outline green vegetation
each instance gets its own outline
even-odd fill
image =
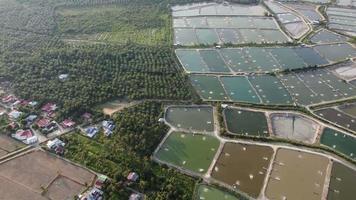
[[[90,108],[90,106],[114,98],[145,99],[186,99],[190,98],[190,92],[188,88],[188,84],[175,65],[172,54],[168,48],[146,47],[135,45],[126,45],[122,46],[100,46],[90,47],[84,46],[78,47],[60,48],[42,51],[37,55],[14,60],[12,56],[6,56],[3,60],[5,64],[1,69],[1,74],[7,77],[7,79],[12,81],[16,93],[25,98],[54,101],[61,104],[63,114],[71,114],[74,110],[78,111]],[[69,74],[69,79],[62,81],[57,77],[61,74]]]
[[[194,180],[175,171],[158,165],[150,159],[150,156],[168,130],[165,125],[158,123],[158,119],[162,112],[162,105],[158,103],[148,102],[123,110],[124,111],[114,116],[114,120],[117,126],[112,137],[108,138],[101,134],[94,140],[89,139],[77,133],[67,135],[62,138],[67,144],[66,147],[65,157],[74,161],[82,164],[94,170],[107,175],[115,180],[105,189],[109,199],[127,199],[127,192],[121,184],[130,171],[136,171],[140,176],[139,182],[131,186],[147,195],[148,199],[159,199],[163,200],[168,199],[191,199],[193,194],[194,184]]]
[[[154,5],[137,6],[137,5],[126,4],[124,5],[112,5],[100,6],[65,8],[61,8],[57,10],[58,28],[58,32],[64,34],[66,38],[72,39],[95,41],[121,43],[133,42],[141,44],[154,45],[171,44],[171,30],[170,26],[171,20],[168,13]]]
[[[27,99],[33,99],[41,102],[50,101],[56,102],[61,108],[60,116],[69,116],[90,109],[95,105],[115,98],[136,99],[163,99],[184,100],[191,99],[190,88],[185,78],[178,69],[171,45],[171,21],[170,12],[167,6],[170,1],[114,0],[95,1],[83,0],[78,1],[70,0],[55,1],[33,0],[12,1],[6,0],[0,0],[0,24],[2,28],[0,32],[0,81],[9,81],[13,83],[12,88],[19,97]],[[62,74],[69,74],[69,79],[60,82],[58,76]],[[18,15],[19,11],[23,15]]]

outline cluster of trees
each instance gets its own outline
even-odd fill
[[[106,174],[114,180],[109,184],[105,190],[108,199],[127,199],[128,192],[125,189],[122,184],[129,172],[134,171],[138,173],[140,177],[138,182],[130,186],[147,195],[148,199],[162,200],[171,199],[178,199],[183,200],[192,198],[195,180],[187,176],[181,174],[164,166],[160,166],[149,158],[152,153],[167,132],[169,128],[163,124],[158,122],[158,118],[163,115],[162,104],[153,102],[147,102],[125,109],[124,111],[114,116],[114,121],[117,126],[113,135],[108,138],[101,134],[95,139],[89,139],[77,133],[63,136],[62,138],[66,143],[65,157],[85,165],[94,170]]]
[[[67,114],[89,108],[93,105],[115,98],[142,99],[190,99],[191,96],[189,87],[186,79],[179,70],[175,63],[172,51],[168,48],[164,47],[146,47],[134,45],[125,45],[121,46],[95,46],[91,47],[85,46],[75,48],[73,47],[65,47],[53,49],[46,49],[33,56],[24,57],[16,59],[10,55],[4,57],[3,61],[4,65],[0,68],[1,75],[12,82],[13,90],[23,98],[28,99],[34,99],[40,101],[51,101],[56,102],[61,105],[61,110]],[[62,74],[67,74],[69,78],[62,80],[58,77]]]

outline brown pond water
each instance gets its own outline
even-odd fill
[[[279,149],[277,152],[276,157],[273,163],[273,169],[269,178],[269,179],[266,191],[266,196],[270,199],[277,199],[300,200],[304,199],[313,200],[320,200],[322,195],[325,179],[326,169],[328,165],[328,159],[319,155],[296,151],[297,150]]]
[[[255,198],[259,196],[267,171],[273,152],[272,148],[264,146],[230,143],[226,143],[221,153],[212,173],[213,178],[214,178],[250,195],[250,196]]]

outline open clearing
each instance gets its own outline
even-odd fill
[[[223,114],[224,118],[227,128],[228,131],[233,134],[245,135],[254,136],[261,136],[268,137],[268,126],[266,117],[264,112],[259,112],[240,109],[236,108],[232,108],[228,107],[229,108],[224,109]]]
[[[196,200],[238,200],[238,198],[227,192],[223,191],[211,186],[201,184],[201,185],[198,186],[197,191],[197,196]]]
[[[273,163],[273,168],[267,185],[266,196],[270,199],[278,199],[299,200],[303,199],[314,200],[320,200],[322,196],[326,173],[329,161],[328,159],[319,155],[296,151],[297,150],[282,149],[278,149],[275,159]]]
[[[43,196],[49,197],[52,199],[72,199],[76,195],[82,192],[87,186],[91,185],[96,175],[87,170],[67,162],[41,150],[35,150],[24,154],[7,161],[0,164],[0,193],[6,195],[5,199],[15,199],[19,200],[38,199],[48,199]]]
[[[125,108],[132,106],[138,103],[139,102],[130,102],[119,100],[112,100],[114,101],[110,101],[99,106],[99,108],[101,108],[103,113],[106,115],[112,116],[115,113],[120,111]]]
[[[218,149],[219,145],[219,140],[212,136],[195,134],[178,132],[172,132],[166,140],[159,150],[156,155],[159,160],[169,163],[182,168],[187,169],[196,173],[205,173],[209,167]]]
[[[334,162],[332,168],[329,186],[328,194],[327,199],[330,200],[341,200],[352,199],[355,197],[355,193],[356,177],[356,171],[353,170],[337,162]]]
[[[270,115],[272,124],[273,134],[279,137],[287,139],[294,140],[307,143],[314,143],[314,142],[318,129],[320,129],[320,125],[316,122],[303,116],[292,113],[274,113]]]
[[[252,197],[257,198],[260,194],[270,161],[273,153],[273,149],[269,147],[265,146],[252,145],[232,143],[226,143],[215,165],[212,173],[212,177],[217,180],[229,185],[234,188],[248,194]]]
[[[199,131],[200,132],[206,132],[206,131],[210,132],[214,131],[214,130],[213,107],[209,106],[169,106],[166,111],[165,115],[165,119],[169,124],[174,126],[177,128],[181,128],[191,132]]]

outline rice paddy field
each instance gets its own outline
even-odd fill
[[[194,132],[210,132],[214,131],[213,107],[209,106],[169,106],[166,111],[165,116],[165,121],[174,127]]]
[[[329,164],[329,160],[325,157],[319,155],[287,149],[278,149],[275,159],[273,163],[273,167],[267,184],[266,193],[267,198],[272,199],[277,199],[300,200],[300,199],[317,200],[321,199],[325,182],[326,170]]]
[[[195,134],[179,132],[172,132],[155,155],[159,160],[190,171],[201,174],[205,173],[208,169],[219,147],[219,140],[212,136]]]
[[[273,133],[277,137],[298,141],[306,143],[314,143],[316,137],[317,131],[321,128],[319,124],[312,120],[301,115],[296,114],[292,113],[273,113],[270,115]]]
[[[317,110],[316,110],[313,112],[322,118],[323,118],[342,127],[349,129],[349,130],[356,131],[356,122],[355,117],[349,115],[345,113],[334,107],[330,107],[332,108],[325,108]]]
[[[352,136],[343,133],[329,128],[325,128],[321,137],[320,142],[321,144],[329,147],[351,158],[352,159],[356,159],[356,138]]]
[[[319,31],[310,38],[310,41],[317,44],[334,43],[342,43],[347,42],[348,38],[345,36],[338,34],[334,32],[332,32],[326,29],[322,29]]]
[[[231,74],[231,72],[243,73],[260,72],[268,72],[306,68],[312,66],[320,66],[328,64],[331,62],[342,60],[356,56],[356,50],[351,45],[344,43],[346,44],[340,44],[320,46],[310,47],[276,47],[272,48],[258,47],[228,48],[218,49],[177,49],[176,54],[181,64],[187,73],[220,73]],[[339,52],[337,53],[332,53],[331,50],[336,45]]]
[[[356,171],[353,170],[340,163],[336,162],[334,162],[332,168],[329,186],[328,191],[327,200],[334,200],[353,199],[355,196],[355,191],[354,187],[356,184]]]
[[[329,28],[343,33],[352,36],[356,36],[356,13],[355,9],[349,8],[329,7],[328,7],[326,12],[328,16],[329,21],[328,26]]]
[[[233,134],[245,135],[254,136],[261,136],[268,137],[268,126],[266,116],[264,112],[251,111],[235,108],[227,107],[229,108],[224,109],[223,114],[226,126],[228,131]]]
[[[212,177],[217,180],[229,185],[235,189],[243,192],[256,199],[260,194],[270,161],[273,153],[273,149],[269,147],[265,146],[252,145],[232,143],[226,143],[215,165],[212,173]]]
[[[197,198],[196,196],[195,200],[238,200],[238,198],[229,193],[225,191],[223,191],[214,187],[202,184],[198,186],[197,191]]]

